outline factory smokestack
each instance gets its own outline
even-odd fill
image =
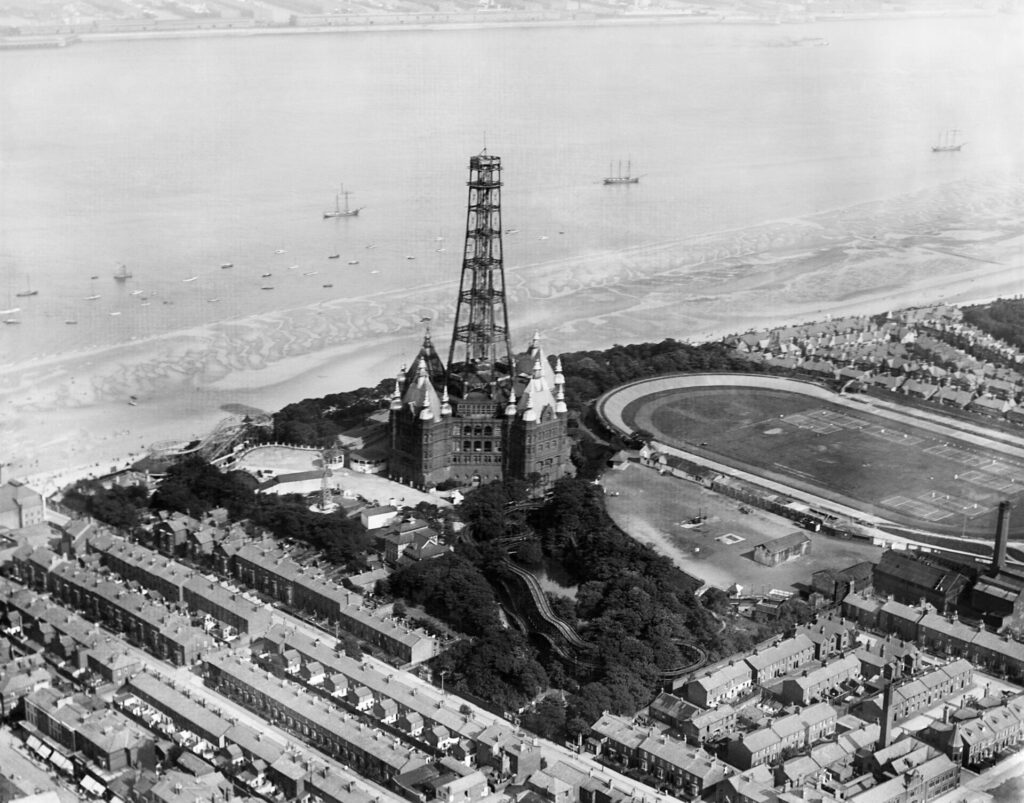
[[[1005,567],[1006,551],[1009,534],[1010,510],[1012,506],[1010,502],[1003,500],[998,507],[998,517],[994,548],[991,568],[993,573],[999,573]]]
[[[901,675],[901,667],[898,659],[895,659],[884,667],[883,675],[887,682],[883,694],[883,706],[879,739],[876,746],[880,750],[888,747],[891,740],[894,722],[893,701],[893,695],[895,687]]]

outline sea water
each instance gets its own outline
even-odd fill
[[[484,148],[503,158],[506,267],[510,274],[525,265],[617,250],[836,208],[982,175],[1021,174],[1024,109],[1018,78],[1024,71],[1018,16],[821,23],[797,26],[694,24],[349,33],[86,43],[60,50],[0,51],[0,310],[17,305],[19,325],[0,326],[0,365],[100,347],[272,311],[446,282],[457,283],[463,245],[468,157]],[[960,128],[968,144],[957,154],[932,154],[930,148],[944,128]],[[604,187],[600,180],[621,161],[642,177],[638,185]],[[343,182],[360,216],[324,220]],[[122,284],[112,277],[123,262],[133,277]]]

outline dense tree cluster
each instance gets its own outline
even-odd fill
[[[475,636],[482,636],[502,628],[498,613],[498,604],[493,590],[480,570],[462,554],[450,553],[435,560],[412,563],[395,571],[390,578],[390,591],[444,621],[460,632]]]
[[[758,370],[757,366],[738,358],[728,346],[720,342],[691,345],[670,339],[659,342],[630,345],[616,345],[604,351],[584,351],[562,354],[561,359],[566,382],[565,391],[567,404],[572,409],[578,409],[585,403],[618,385],[638,379],[676,372],[726,371],[735,370],[748,372]]]
[[[506,711],[517,711],[546,689],[549,681],[545,669],[537,659],[536,651],[523,634],[516,630],[499,628],[470,642],[460,642],[437,658],[435,668],[448,674],[447,687],[457,691],[465,691]]]
[[[547,556],[558,563],[578,585],[575,614],[582,637],[594,645],[593,654],[600,668],[595,678],[569,697],[568,724],[570,731],[587,727],[605,710],[629,714],[649,702],[660,684],[659,672],[685,665],[691,658],[681,643],[699,644],[714,655],[724,648],[718,636],[720,625],[692,594],[699,583],[676,568],[669,559],[622,533],[607,516],[598,487],[575,478],[565,478],[557,482],[549,499],[530,519],[539,534]]]
[[[278,442],[324,447],[333,446],[339,433],[363,421],[370,414],[384,406],[393,387],[393,379],[386,379],[373,388],[366,387],[351,391],[333,394],[317,399],[308,399],[291,404],[274,414],[271,439]]]
[[[997,299],[991,303],[963,308],[963,320],[1000,340],[1024,350],[1024,298],[1019,297],[1010,299]]]
[[[223,473],[200,457],[191,454],[171,466],[165,478],[147,503],[147,490],[142,486],[104,488],[94,481],[81,483],[65,496],[70,506],[118,528],[130,529],[139,523],[142,512],[177,511],[198,518],[214,508],[225,507],[231,519],[236,521],[247,520],[282,539],[293,539],[323,550],[331,561],[356,569],[365,568],[365,552],[373,546],[371,540],[359,523],[339,512],[323,514],[310,511],[307,500],[295,495],[261,495],[256,493],[258,482],[250,475],[241,471]]]
[[[481,570],[469,557],[482,564],[489,562],[485,552],[469,548],[467,555],[452,553],[435,560],[411,564],[398,570],[390,577],[389,590],[446,622],[454,628],[475,638],[457,644],[434,661],[434,669],[448,676],[448,688],[462,690],[499,706],[504,710],[517,710],[544,689],[548,682],[546,672],[537,659],[535,650],[519,632],[505,629],[499,615],[498,602],[494,592]]]
[[[148,507],[148,491],[144,486],[138,485],[124,487],[115,485],[107,490],[96,480],[84,480],[64,494],[63,504],[72,510],[90,516],[107,523],[116,528],[129,531],[139,524],[141,515]]]
[[[197,455],[190,455],[183,458],[169,468],[165,478],[151,499],[151,507],[155,510],[168,510],[182,512],[194,517],[199,517],[213,508],[222,507],[227,509],[230,517],[236,520],[248,517],[255,504],[255,492],[258,482],[250,475],[242,471],[224,473]]]

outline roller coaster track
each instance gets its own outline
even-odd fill
[[[539,615],[547,623],[570,645],[577,650],[585,650],[593,645],[584,641],[577,631],[553,612],[546,595],[537,578],[531,573],[506,559],[502,563],[509,571],[524,581]],[[688,664],[660,671],[660,678],[664,681],[674,680],[694,671],[707,663],[708,658],[707,653],[702,647],[689,641],[675,640],[676,647],[694,653],[697,659]],[[555,650],[564,657],[570,657],[564,650],[560,649],[553,639],[548,638]],[[596,669],[595,663],[577,658],[578,661]]]
[[[509,561],[505,560],[502,564],[511,572],[524,580],[540,616],[549,624],[572,646],[578,649],[584,649],[588,647],[588,643],[584,641],[573,627],[555,615],[551,609],[549,602],[538,580],[534,575]]]
[[[235,444],[242,440],[251,425],[258,425],[263,422],[256,419],[244,420],[237,416],[231,416],[221,420],[211,432],[198,442],[166,441],[153,444],[149,449],[152,457],[173,457],[199,453],[205,460],[212,461],[227,454]]]

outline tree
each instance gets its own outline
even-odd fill
[[[521,722],[524,727],[534,733],[544,738],[559,742],[564,741],[566,722],[566,706],[558,697],[548,696],[539,702],[534,708],[523,715]]]
[[[361,660],[363,656],[363,652],[357,639],[352,634],[345,634],[342,639],[342,645],[344,653],[350,658],[357,660]]]

